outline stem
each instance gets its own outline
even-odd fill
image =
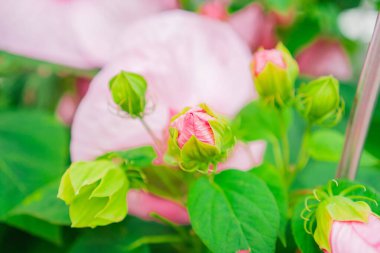
[[[283,163],[284,169],[285,171],[289,170],[290,156],[289,144],[288,135],[288,129],[284,127],[281,129],[283,130],[281,134],[282,148]],[[284,111],[279,110],[279,113],[282,127],[287,125],[286,122],[284,114]]]
[[[156,149],[159,154],[159,156],[161,156],[163,152],[163,145],[159,138],[155,135],[153,131],[147,123],[141,116],[139,119],[141,123],[146,130],[148,134],[149,134],[153,141],[155,145]]]
[[[311,131],[311,126],[309,123],[306,127],[303,137],[301,147],[298,158],[298,161],[295,168],[295,173],[296,173],[303,169],[306,165],[309,159],[309,155],[308,148]]]
[[[185,229],[181,226],[174,223],[162,216],[154,212],[150,214],[150,216],[158,220],[174,229],[184,240],[184,241],[188,241],[189,237],[188,234]]]
[[[182,242],[182,238],[176,235],[160,235],[156,236],[145,236],[137,240],[128,246],[127,249],[128,250],[130,251],[138,248],[144,245],[145,244],[152,244],[171,243],[180,243]]]
[[[217,163],[213,164],[213,168],[210,174],[209,178],[210,182],[214,182],[214,178],[217,172],[217,164],[215,164]]]
[[[282,172],[285,176],[285,167],[283,161],[282,155],[281,148],[279,141],[275,138],[274,137],[271,141],[273,149],[274,159],[275,159],[276,167],[278,167]]]

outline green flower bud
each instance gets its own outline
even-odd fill
[[[331,76],[326,76],[312,81],[307,84],[302,85],[299,90],[297,96],[297,106],[301,114],[312,124],[323,125],[328,126],[332,126],[338,123],[341,119],[344,109],[344,102],[339,93],[339,81]]]
[[[268,50],[260,49],[254,54],[252,63],[251,65],[253,78],[256,90],[262,99],[269,104],[281,107],[286,105],[294,98],[294,84],[299,72],[299,69],[297,63],[286,48],[280,42],[275,49]]]
[[[79,162],[73,163],[70,167],[64,174],[61,180],[58,194],[58,198],[63,199],[69,207],[69,213],[72,223],[72,227],[93,227],[107,225],[114,222],[118,222],[124,219],[127,213],[127,203],[126,199],[129,183],[124,171],[117,165],[111,161],[103,160],[98,160],[89,162]]]
[[[142,117],[145,109],[146,101],[145,94],[146,96],[147,85],[146,80],[141,76],[137,74],[123,71],[120,72],[120,73],[113,77],[110,81],[109,85],[114,102],[124,111],[128,113],[132,118]]]
[[[167,157],[168,161],[179,165],[184,171],[198,171],[207,173],[211,164],[215,165],[225,159],[229,150],[232,148],[235,142],[230,126],[225,119],[217,115],[208,107],[203,103],[198,106],[193,108],[185,108],[183,111],[172,118],[169,130],[170,134]]]

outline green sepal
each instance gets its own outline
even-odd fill
[[[132,118],[141,117],[143,114],[145,109],[146,101],[145,94],[146,96],[147,85],[146,80],[141,76],[135,73],[121,71],[120,73],[113,77],[110,81],[109,85],[114,102],[124,111],[128,113]]]
[[[200,141],[193,135],[184,145],[181,150],[181,160],[179,164],[182,169],[186,171],[194,171],[207,172],[209,169],[209,165],[219,162],[221,153],[219,149],[215,146]]]
[[[334,221],[350,221],[367,222],[370,214],[371,214],[371,210],[370,206],[366,203],[362,201],[355,202],[346,197],[340,196],[333,196],[322,201],[319,205],[316,211],[316,217],[317,225],[313,236],[320,248],[331,252],[331,249],[329,241],[332,225]]]

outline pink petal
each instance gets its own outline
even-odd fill
[[[1,0],[0,5],[0,49],[30,57],[81,68],[88,68],[102,66],[113,55],[109,54],[119,42],[119,35],[133,22],[139,19],[164,10],[177,7],[176,0],[99,0],[77,0],[73,1],[55,0],[40,0],[36,1],[30,0]]]
[[[216,1],[218,0],[214,1],[209,1],[202,5],[199,11],[200,14],[208,17],[214,19],[223,21],[228,19],[227,7],[226,4],[221,1]]]
[[[199,141],[213,145],[215,144],[214,134],[212,129],[208,121],[215,119],[209,115],[202,109],[197,107],[188,111],[173,122],[172,126],[178,130],[178,145],[182,148],[185,143],[194,135]]]
[[[306,75],[315,76],[332,75],[339,79],[344,80],[350,79],[352,75],[352,70],[347,54],[340,43],[336,40],[324,38],[319,38],[312,43],[301,51],[296,58],[299,64],[300,69],[301,73]]]
[[[368,223],[365,223],[353,222],[352,225],[357,234],[364,240],[369,244],[374,246],[378,248],[380,251],[380,218],[374,215],[370,215],[369,218]]]
[[[379,237],[379,227],[380,227],[378,218],[370,218],[369,223],[367,224],[359,222],[343,221],[334,221],[330,235],[331,253],[355,253],[359,252],[372,253],[376,253],[380,252]]]
[[[70,125],[71,124],[76,110],[79,103],[79,98],[73,94],[67,93],[62,96],[58,104],[57,108],[57,112],[56,112],[58,116],[66,125]]]
[[[232,169],[237,169],[245,171],[249,170],[261,164],[265,150],[265,141],[256,141],[254,142],[244,143],[238,142],[229,157],[227,161],[219,166],[219,170]]]
[[[275,23],[276,21],[274,17],[265,14],[263,9],[260,5],[256,4],[252,4],[236,13],[232,15],[228,21],[233,28],[248,45],[253,51],[262,46],[266,48],[272,48],[276,44],[275,29]]]
[[[259,74],[263,71],[267,64],[271,62],[277,66],[282,68],[286,68],[286,65],[282,55],[282,52],[276,49],[271,49],[267,50],[260,50],[255,53],[253,58],[254,64],[254,68],[255,76]]]
[[[162,137],[169,121],[171,110],[180,111],[186,106],[199,104],[204,101],[219,113],[232,116],[245,104],[254,97],[254,93],[249,68],[250,52],[243,42],[238,38],[228,25],[192,14],[180,11],[174,11],[170,13],[161,14],[137,23],[130,27],[120,42],[123,46],[123,50],[120,49],[120,57],[104,68],[94,79],[87,94],[82,101],[73,122],[71,148],[71,154],[74,161],[92,159],[108,151],[120,149],[126,149],[143,145],[153,145],[152,140],[138,121],[121,117],[116,114],[108,88],[108,80],[122,69],[142,74],[148,80],[148,100],[155,102],[155,110],[145,118],[156,134]],[[137,205],[131,201],[129,205],[134,214],[141,217],[146,217],[147,212],[144,206]],[[173,220],[179,218],[171,212],[166,215]],[[155,207],[157,203],[147,203]],[[165,211],[171,209],[162,207]]]
[[[187,212],[185,208],[175,203],[155,196],[141,191],[132,190],[128,194],[128,204],[129,202],[128,213],[134,215],[147,220],[155,220],[149,215],[154,212],[178,224],[189,224],[189,218]]]

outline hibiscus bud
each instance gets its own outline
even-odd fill
[[[266,50],[264,49],[260,49],[254,54],[252,63],[251,65],[253,78],[256,89],[261,98],[267,103],[281,107],[290,102],[294,96],[294,84],[298,74],[298,65],[289,52],[280,42],[275,49]]]
[[[313,236],[315,241],[321,249],[326,253],[334,253],[379,252],[380,248],[380,220],[378,216],[372,212],[370,205],[366,202],[372,202],[374,206],[378,206],[377,202],[373,197],[377,194],[372,190],[361,185],[350,183],[343,181],[343,187],[339,185],[338,181],[332,179],[327,187],[315,189],[312,196],[307,197],[305,201],[305,208],[300,215],[304,220],[304,227],[306,232]],[[361,194],[356,196],[360,191],[361,188]]]
[[[167,158],[170,162],[174,162],[187,171],[195,171],[208,172],[210,164],[217,164],[226,158],[228,150],[232,147],[235,141],[231,129],[226,120],[212,112],[205,104],[200,104],[199,106],[191,108],[187,108],[172,118],[169,130],[170,134]]]
[[[332,126],[338,123],[342,116],[344,109],[344,102],[339,93],[339,81],[331,76],[326,76],[312,81],[307,84],[301,86],[298,92],[297,97],[297,106],[301,114],[312,124]]]
[[[126,200],[129,183],[124,171],[120,167],[111,161],[103,160],[98,160],[89,162],[79,162],[73,163],[70,167],[64,174],[61,180],[58,194],[58,198],[63,199],[69,207],[69,213],[72,223],[72,227],[92,227],[107,225],[114,222],[118,222],[124,219],[127,213],[127,204]]]
[[[138,117],[142,117],[145,108],[146,102],[145,96],[146,92],[147,86],[146,80],[141,76],[137,74],[123,71],[112,78],[109,83],[112,96],[114,101],[121,109],[129,114],[133,118]]]

